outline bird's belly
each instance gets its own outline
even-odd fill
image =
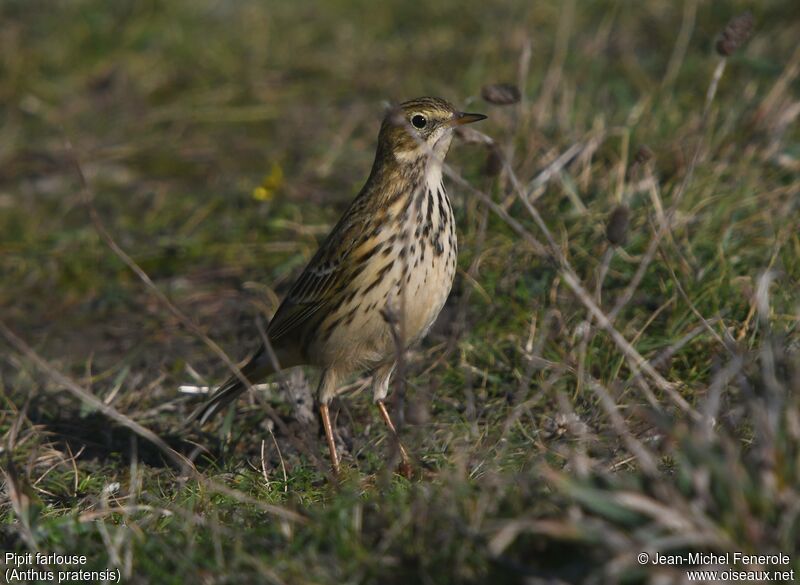
[[[455,272],[455,264],[449,262],[447,255],[435,256],[429,252],[428,257],[412,270],[404,288],[395,292],[393,302],[397,307],[397,312],[403,315],[404,336],[407,344],[414,344],[425,336],[433,324],[444,305],[451,289]]]
[[[451,206],[438,176],[425,189],[411,193],[407,198],[398,200],[388,212],[398,223],[391,229],[383,229],[377,238],[369,240],[354,253],[354,258],[364,257],[364,264],[354,270],[355,275],[333,303],[333,307],[320,323],[312,349],[312,364],[345,372],[372,367],[394,360],[400,343],[407,346],[419,341],[429,330],[442,308],[450,291],[456,268],[457,248],[454,219]]]
[[[346,303],[322,324],[320,342],[315,349],[320,366],[352,371],[357,369],[373,367],[396,357],[398,340],[407,346],[417,342],[425,336],[443,307],[450,292],[455,272],[455,238],[439,251],[430,245],[414,247],[415,251],[402,258],[397,257],[389,270],[385,271],[375,285],[375,280],[387,264],[377,260],[374,270],[367,270],[350,286],[358,292],[350,303]]]

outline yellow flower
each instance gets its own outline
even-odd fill
[[[270,172],[264,178],[260,185],[253,189],[252,196],[255,199],[259,201],[268,201],[272,200],[278,188],[282,185],[284,176],[281,166],[277,163],[273,163]]]

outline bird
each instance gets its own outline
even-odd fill
[[[375,158],[369,175],[364,185],[291,287],[266,328],[266,341],[236,375],[229,377],[190,418],[204,423],[248,389],[242,377],[252,385],[275,373],[278,369],[304,365],[316,366],[321,372],[317,392],[317,403],[335,476],[340,474],[340,466],[328,406],[347,377],[359,372],[371,372],[373,398],[383,420],[399,446],[402,474],[411,476],[411,462],[385,404],[392,375],[401,351],[419,342],[428,332],[448,298],[456,271],[457,251],[456,227],[452,206],[443,183],[443,164],[457,127],[485,119],[486,115],[461,112],[443,98],[423,97],[406,101],[388,109],[380,127]]]

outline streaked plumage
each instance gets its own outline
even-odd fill
[[[387,114],[381,127],[375,161],[366,183],[289,291],[269,325],[267,335],[282,368],[305,364],[317,366],[322,370],[318,396],[334,467],[338,472],[338,464],[326,409],[338,386],[354,372],[371,369],[374,373],[374,397],[390,429],[394,429],[383,405],[397,354],[396,333],[400,334],[406,346],[419,341],[429,330],[448,296],[455,272],[457,248],[453,211],[442,181],[442,163],[447,153],[455,126],[485,118],[476,114],[462,114],[443,99],[421,98],[405,102]],[[237,377],[230,378],[195,415],[204,422],[246,389]],[[263,346],[241,371],[253,384],[274,371]]]

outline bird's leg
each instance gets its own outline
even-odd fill
[[[397,443],[401,457],[400,471],[403,476],[409,479],[413,476],[413,470],[410,458],[398,435],[396,428],[391,419],[383,399],[378,399],[376,404],[386,425],[392,434]]]
[[[320,412],[326,437],[331,459],[332,467],[335,475],[340,475],[340,466],[334,439],[332,426],[327,402],[320,405]]]
[[[375,371],[373,385],[374,400],[380,412],[384,422],[388,428],[397,444],[401,457],[401,464],[399,470],[402,475],[409,479],[412,477],[412,467],[410,458],[405,448],[401,442],[395,426],[392,421],[384,402],[389,390],[389,385],[392,374],[395,368],[396,363],[390,363],[381,367]]]
[[[336,391],[337,377],[335,371],[331,369],[325,369],[321,375],[318,390],[318,398],[319,408],[327,443],[329,449],[333,471],[337,477],[340,472],[340,462],[338,457],[332,425],[329,412],[329,404],[334,396]]]

